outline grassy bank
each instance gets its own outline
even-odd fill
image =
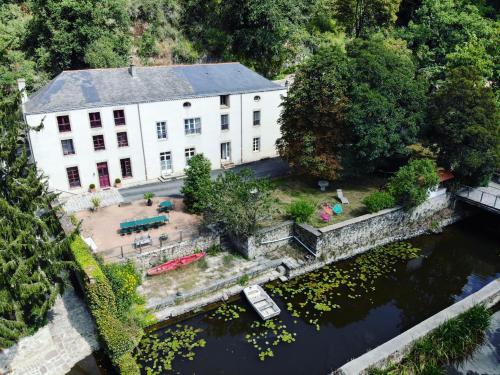
[[[418,374],[445,374],[444,366],[455,363],[459,363],[467,359],[484,340],[486,331],[490,323],[491,316],[491,312],[482,305],[477,305],[457,317],[446,322],[426,336],[414,343],[410,351],[399,364],[392,366],[388,369],[384,370],[376,369],[371,369],[368,374],[375,375]]]
[[[144,309],[144,302],[137,293],[136,289],[141,280],[132,263],[107,265],[102,264],[94,257],[86,244],[79,236],[75,236],[71,244],[71,250],[76,263],[80,271],[81,281],[84,288],[88,306],[95,321],[100,340],[113,365],[118,369],[120,374],[129,375],[136,375],[140,373],[139,368],[132,354],[144,333],[143,328],[155,322]]]

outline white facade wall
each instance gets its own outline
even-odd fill
[[[81,193],[87,191],[90,184],[95,184],[99,189],[99,181],[96,163],[107,162],[111,185],[116,178],[121,178],[123,186],[157,180],[161,176],[160,161],[160,152],[172,152],[172,176],[182,176],[186,165],[185,148],[194,147],[197,153],[203,153],[211,162],[213,169],[221,169],[221,142],[231,142],[231,163],[240,164],[277,156],[275,142],[280,136],[278,121],[282,96],[286,94],[286,89],[273,91],[230,95],[229,108],[221,108],[219,96],[205,97],[150,103],[133,104],[121,106],[86,109],[36,115],[26,115],[27,125],[36,126],[43,120],[44,127],[40,132],[30,131],[30,140],[34,158],[38,168],[48,176],[50,188],[65,192]],[[197,117],[201,118],[201,134],[186,135],[184,129],[184,119]],[[65,168],[78,166],[81,184],[81,188],[70,188]],[[121,158],[131,158],[133,178],[122,178],[120,163]],[[69,115],[71,124],[71,132],[58,132],[57,117],[61,115]],[[101,112],[102,128],[90,128],[88,112]],[[60,140],[72,138],[76,154],[64,156]],[[113,111],[117,109],[123,109],[125,113],[126,125],[114,126]],[[94,151],[92,135],[103,134],[106,150]],[[167,122],[167,140],[158,140],[156,125],[159,121]],[[116,132],[127,131],[129,147],[118,147]],[[229,130],[221,130],[220,114],[229,114]],[[253,110],[261,110],[261,125],[253,126]],[[254,137],[260,137],[261,149],[257,152],[253,152],[253,141]],[[192,103],[189,107],[182,106],[186,102]],[[261,100],[255,101],[254,96],[259,96]]]

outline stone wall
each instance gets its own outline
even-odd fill
[[[253,236],[245,239],[240,239],[232,237],[229,239],[233,246],[243,255],[248,259],[252,259],[268,252],[276,249],[291,241],[293,236],[294,225],[293,221],[285,221],[274,226],[262,229]]]
[[[465,213],[461,207],[454,207],[450,194],[442,194],[427,200],[419,206],[410,210],[405,210],[401,207],[397,207],[380,211],[374,214],[369,214],[321,228],[315,228],[305,224],[295,224],[291,221],[287,221],[269,228],[262,229],[254,236],[244,240],[231,239],[232,244],[244,255],[249,258],[254,258],[294,240],[298,240],[314,253],[328,263],[334,261],[346,258],[366,251],[374,247],[420,235],[430,230],[435,230],[453,223],[461,218]]]
[[[133,260],[140,269],[144,270],[161,262],[164,262],[184,256],[192,254],[198,250],[206,250],[212,246],[220,246],[220,237],[218,236],[208,234],[196,238],[165,246],[161,248],[135,255],[128,258]]]
[[[359,357],[347,363],[337,370],[331,373],[331,375],[350,375],[367,374],[367,370],[372,367],[384,368],[394,363],[398,363],[410,350],[414,342],[423,337],[447,321],[454,318],[478,304],[482,303],[487,307],[491,307],[500,301],[500,278],[490,283],[475,293],[436,314],[415,326],[383,344]]]

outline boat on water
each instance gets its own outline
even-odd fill
[[[159,265],[152,268],[147,271],[147,276],[153,276],[158,275],[162,273],[174,270],[203,258],[206,254],[204,251],[199,253],[193,254],[169,261],[165,263]]]
[[[243,292],[245,296],[249,302],[263,320],[267,320],[280,314],[281,310],[262,287],[258,285],[253,285],[248,287],[244,288]]]

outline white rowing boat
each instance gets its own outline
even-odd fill
[[[252,306],[263,320],[267,320],[280,314],[281,311],[275,302],[271,298],[264,290],[261,286],[257,285],[251,285],[253,286],[245,287],[243,291],[247,299]]]

